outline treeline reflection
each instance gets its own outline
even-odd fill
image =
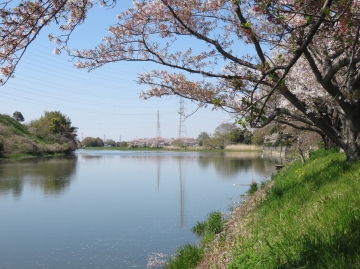
[[[70,186],[72,175],[75,173],[77,156],[71,154],[71,156],[40,158],[32,158],[14,161],[8,160],[0,160],[0,195],[12,193],[14,197],[20,197],[26,184],[32,187],[43,189],[44,193],[53,195],[61,193]]]
[[[11,194],[15,197],[21,196],[25,185],[34,188],[43,190],[44,194],[55,195],[65,192],[69,188],[75,174],[78,157],[81,162],[88,161],[94,162],[101,161],[107,161],[116,159],[125,160],[133,160],[136,165],[148,163],[157,167],[157,178],[158,186],[160,181],[161,167],[171,167],[178,166],[180,170],[185,169],[190,165],[198,166],[202,169],[206,170],[212,167],[221,180],[232,179],[241,172],[250,172],[257,175],[266,176],[272,173],[275,169],[275,164],[281,164],[283,160],[268,156],[264,156],[260,153],[252,152],[187,152],[182,155],[178,153],[174,156],[167,152],[165,153],[159,152],[156,156],[154,152],[150,155],[116,155],[91,155],[83,154],[64,157],[36,158],[17,160],[0,160],[0,195]],[[132,164],[126,164],[129,168]]]
[[[264,155],[258,152],[200,152],[202,153],[194,152],[188,152],[185,154],[172,156],[167,154],[163,155],[144,155],[105,155],[101,156],[91,155],[83,155],[80,157],[84,160],[99,160],[114,159],[118,158],[135,160],[142,163],[156,163],[158,167],[164,165],[167,163],[173,162],[185,164],[198,163],[199,166],[204,169],[209,169],[210,167],[214,167],[216,172],[223,178],[236,176],[240,172],[246,172],[250,170],[255,173],[261,176],[267,176],[275,170],[275,164],[282,164],[282,159],[278,157]]]
[[[232,177],[236,175],[241,171],[246,172],[250,170],[255,173],[262,176],[266,176],[267,175],[275,170],[275,164],[281,164],[283,159],[279,158],[277,159],[272,156],[265,156],[255,152],[223,152],[218,155],[210,156],[199,156],[198,161],[200,166],[207,169],[209,166],[213,166],[218,174],[225,177]]]

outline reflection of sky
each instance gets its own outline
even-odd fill
[[[194,152],[157,152],[79,151],[77,159],[72,162],[73,171],[67,175],[69,184],[59,195],[44,195],[40,191],[50,184],[25,184],[20,196],[15,199],[0,193],[0,229],[5,232],[0,234],[0,249],[4,250],[0,264],[5,268],[30,268],[40,264],[45,268],[103,268],[107,266],[129,268],[133,265],[145,268],[147,255],[154,251],[172,254],[176,247],[187,242],[195,242],[196,238],[189,230],[198,221],[204,220],[209,212],[216,210],[227,212],[229,204],[239,200],[239,195],[249,188],[238,184],[249,184],[253,176],[260,180],[265,168],[261,168],[261,160],[260,153],[255,156],[218,153],[214,154]],[[23,172],[22,180],[36,171],[36,166],[27,165],[27,169],[19,170]],[[45,171],[51,175],[52,170],[61,170],[65,167],[59,165],[44,165],[51,168]],[[244,162],[248,165],[245,170],[236,166]],[[2,176],[0,182],[7,180]],[[201,165],[200,159],[207,165]],[[4,170],[9,166],[0,166]]]

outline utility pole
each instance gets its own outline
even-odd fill
[[[157,138],[161,138],[161,133],[160,120],[159,109],[157,112]]]
[[[185,119],[186,121],[185,113],[185,109],[184,100],[181,96],[179,99],[179,113],[178,111],[179,117],[178,133],[178,137],[181,138],[187,137],[187,133]]]

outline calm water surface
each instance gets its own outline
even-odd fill
[[[213,153],[206,152],[120,151],[105,150],[101,151],[79,150],[73,157],[41,158],[0,162],[0,269],[37,268],[61,269],[68,268],[146,268],[148,255],[159,252],[171,255],[180,244],[198,241],[189,229],[197,222],[204,220],[209,212],[218,210],[226,214],[240,201],[239,195],[245,192],[251,182],[264,180],[281,160],[266,157],[262,158],[260,153],[237,153],[233,152]]]

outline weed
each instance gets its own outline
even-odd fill
[[[172,258],[169,259],[164,269],[188,269],[195,268],[198,262],[202,259],[204,252],[204,248],[207,243],[214,240],[214,236],[222,231],[225,222],[222,216],[221,212],[211,212],[206,220],[202,222],[197,222],[197,224],[192,228],[192,232],[198,236],[201,240],[201,245],[197,246],[187,244],[179,248],[178,249]],[[224,240],[224,237],[219,239]]]
[[[197,222],[197,224],[191,229],[193,233],[197,235],[199,237],[204,237],[208,235],[214,235],[220,233],[222,229],[225,222],[222,216],[221,212],[216,211],[218,212],[212,212],[209,214],[207,219],[203,222]]]
[[[250,186],[249,190],[247,192],[248,195],[253,195],[257,190],[258,192],[259,187],[258,189],[258,184],[257,182],[253,182]]]
[[[203,248],[195,246],[190,244],[186,244],[186,245],[179,247],[175,253],[173,257],[170,258],[164,267],[164,269],[186,269],[195,268],[197,264],[201,259],[203,256],[204,252]]]

